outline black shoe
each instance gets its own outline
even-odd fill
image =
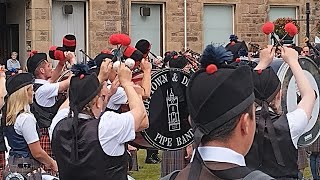
[[[153,154],[152,159],[153,157],[153,160],[157,161],[159,164],[161,161],[161,160],[158,156],[158,154]]]
[[[159,163],[159,162],[150,157],[149,159],[148,157],[145,161],[146,164],[155,164]]]

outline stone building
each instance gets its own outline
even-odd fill
[[[2,64],[9,56],[11,51],[18,51],[20,61],[24,66],[28,51],[35,50],[46,52],[51,45],[61,45],[63,35],[70,33],[75,34],[77,38],[77,49],[84,49],[91,57],[103,50],[111,47],[108,42],[108,37],[114,33],[126,33],[131,36],[133,45],[138,39],[145,38],[152,42],[152,51],[156,54],[162,54],[168,50],[180,50],[184,47],[188,47],[197,52],[201,52],[205,45],[211,42],[225,44],[230,34],[237,34],[239,39],[259,44],[264,46],[269,42],[268,37],[261,32],[261,27],[265,21],[274,20],[279,17],[291,17],[299,20],[301,29],[295,43],[302,45],[305,34],[305,25],[306,9],[305,5],[308,0],[63,0],[0,0],[0,59]],[[317,34],[315,27],[318,21],[319,0],[310,0],[311,14],[311,37]],[[78,50],[77,54],[81,60],[82,55]]]

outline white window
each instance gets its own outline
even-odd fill
[[[295,7],[286,7],[276,6],[272,6],[270,7],[269,16],[269,21],[273,22],[274,21],[279,18],[289,18],[296,19],[297,17],[297,8]],[[297,43],[298,38],[296,36],[294,39],[294,43],[298,44]]]
[[[204,46],[205,48],[208,44],[215,43],[225,45],[229,42],[229,37],[234,31],[233,32],[234,22],[234,6],[232,5],[205,5],[204,8],[204,13],[203,28],[204,32],[203,39]]]

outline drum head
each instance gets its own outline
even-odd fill
[[[299,57],[299,63],[303,70],[303,71],[317,95],[316,103],[313,109],[312,116],[308,123],[308,124],[302,135],[299,139],[298,144],[299,147],[305,147],[311,145],[315,141],[316,141],[320,134],[319,131],[320,127],[319,118],[319,104],[320,100],[319,98],[320,76],[320,72],[318,67],[313,61],[308,58],[304,57]],[[287,63],[282,63],[277,72],[278,77],[282,83],[282,110],[286,113],[291,112],[297,109],[297,105],[301,99],[300,94],[295,79],[291,70]]]
[[[179,69],[163,69],[152,74],[151,81],[151,94],[150,98],[145,100],[144,103],[149,119],[149,128],[143,131],[142,132],[143,137],[153,146],[159,149],[168,150],[177,150],[185,147],[193,142],[193,133],[190,125],[188,121],[188,115],[186,97],[186,88],[188,84],[190,76]]]

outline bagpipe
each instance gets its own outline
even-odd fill
[[[187,67],[185,70],[189,73],[193,73],[200,69],[200,63],[199,61],[201,57],[201,54],[193,51],[194,50],[192,50],[188,48],[183,52],[181,51],[178,53],[183,56],[187,59],[188,63],[192,66],[189,68]]]

